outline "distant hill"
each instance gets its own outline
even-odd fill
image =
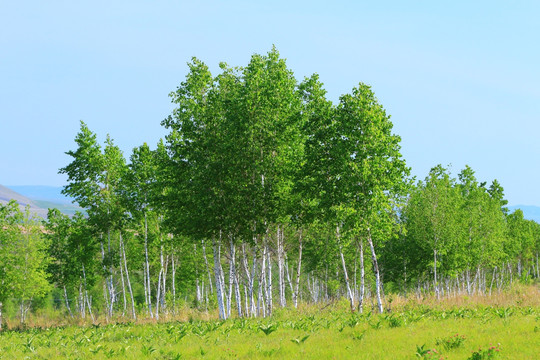
[[[0,185],[0,204],[5,205],[11,200],[15,200],[20,206],[21,210],[23,210],[28,206],[33,217],[46,218],[48,210],[42,208],[35,203],[30,199],[4,186]]]
[[[522,205],[516,205],[514,206],[508,206],[509,210],[512,212],[517,209],[521,209],[524,215],[524,218],[527,219],[537,221],[535,222],[540,223],[540,207],[538,206]]]
[[[74,215],[76,211],[83,211],[77,204],[73,204],[71,199],[61,194],[61,187],[41,186],[11,186],[7,187],[0,185],[0,203],[4,204],[8,202],[12,199],[16,200],[20,205],[22,210],[26,205],[30,205],[30,212],[34,215],[41,218],[47,218],[48,208],[56,208],[66,215]]]
[[[61,193],[62,187],[45,186],[37,185],[38,186],[30,185],[7,185],[8,188],[16,192],[33,200],[40,200],[52,202],[60,204],[72,204],[73,199],[66,196]]]

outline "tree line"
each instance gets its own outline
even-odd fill
[[[460,293],[489,293],[515,280],[526,281],[539,277],[540,224],[524,219],[521,211],[508,212],[502,186],[495,180],[489,185],[476,179],[471,167],[464,168],[455,179],[448,168],[437,165],[423,181],[415,182],[400,152],[400,137],[392,132],[392,122],[368,85],[360,84],[333,104],[316,74],[298,83],[275,48],[265,55],[254,54],[246,67],[231,67],[222,62],[216,77],[202,61],[192,58],[186,78],[170,96],[176,109],[161,123],[170,133],[152,149],[146,143],[134,149],[127,160],[108,135],[103,146],[83,121],[75,138],[76,149],[67,152],[72,161],[59,171],[69,179],[62,193],[71,197],[86,211],[71,218],[52,208],[43,224],[34,223],[13,203],[1,207],[0,301],[17,298],[22,321],[31,301],[52,294],[69,316],[146,316],[158,319],[164,313],[173,314],[183,305],[218,311],[220,320],[235,316],[269,316],[276,307],[346,298],[352,311],[362,311],[367,307],[383,312],[388,305],[384,294],[432,293],[439,297]]]

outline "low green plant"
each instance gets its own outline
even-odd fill
[[[277,330],[277,325],[275,324],[270,324],[266,325],[260,325],[259,328],[261,331],[265,333],[265,335],[268,335]]]
[[[483,349],[479,348],[478,351],[473,351],[471,355],[467,360],[481,360],[492,359],[496,359],[499,357],[500,353],[500,346],[499,344],[496,346],[491,346],[487,349]]]
[[[353,339],[361,341],[364,337],[367,331],[367,330],[362,331],[364,332],[358,333],[353,333],[352,337]]]
[[[458,348],[462,346],[466,339],[465,335],[460,335],[456,333],[455,335],[445,338],[437,339],[436,341],[436,345],[438,346],[442,346],[445,350],[449,350]]]
[[[416,356],[421,359],[432,360],[442,360],[443,358],[438,352],[436,349],[432,349],[426,348],[425,344],[421,346],[416,345]]]
[[[296,344],[299,345],[303,343],[308,339],[310,335],[309,334],[299,338],[290,339],[292,340],[290,341]]]

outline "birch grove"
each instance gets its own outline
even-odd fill
[[[59,171],[69,178],[63,192],[74,199],[86,212],[70,217],[53,208],[42,223],[31,219],[13,202],[0,206],[0,319],[6,312],[24,321],[31,302],[50,294],[67,317],[96,318],[169,319],[192,307],[224,319],[239,317],[269,317],[277,309],[318,302],[322,307],[343,298],[351,310],[384,312],[392,305],[384,299],[390,293],[441,298],[465,294],[491,294],[515,283],[539,278],[540,224],[524,219],[522,211],[507,212],[503,188],[495,179],[489,187],[475,178],[474,170],[466,166],[455,179],[448,168],[437,165],[424,180],[414,184],[400,150],[400,138],[393,133],[391,120],[369,86],[361,83],[332,104],[317,74],[298,82],[275,48],[265,55],[254,54],[245,67],[231,67],[222,62],[218,76],[212,75],[207,65],[194,57],[185,80],[169,95],[176,109],[161,123],[170,133],[152,149],[146,143],[134,149],[128,160],[108,135],[102,146],[84,122],[75,138],[76,149],[66,152],[72,161]]]

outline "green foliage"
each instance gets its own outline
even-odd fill
[[[416,345],[416,351],[415,355],[419,358],[421,359],[436,360],[442,359],[440,355],[436,349],[430,349],[426,348],[424,343],[424,345],[420,346]]]
[[[277,330],[277,325],[275,324],[269,323],[271,324],[261,325],[260,324],[259,329],[266,335],[268,335]]]
[[[472,354],[468,359],[469,360],[477,360],[494,359],[499,358],[500,353],[500,349],[499,345],[495,346],[490,346],[489,348],[485,349],[481,349],[481,348],[476,351],[475,350]]]
[[[38,223],[31,219],[28,209],[23,213],[14,199],[5,205],[0,204],[0,303],[6,301],[8,297],[14,299],[20,303],[23,308],[24,302],[34,298],[40,298],[46,295],[51,287],[46,269],[51,259],[47,253],[48,241],[41,235],[42,231]],[[24,310],[21,315],[21,320],[24,320]]]
[[[445,350],[449,350],[457,348],[463,346],[464,343],[466,339],[467,338],[463,335],[455,334],[455,335],[444,338],[437,339],[436,341],[436,345],[438,346],[442,346]]]

